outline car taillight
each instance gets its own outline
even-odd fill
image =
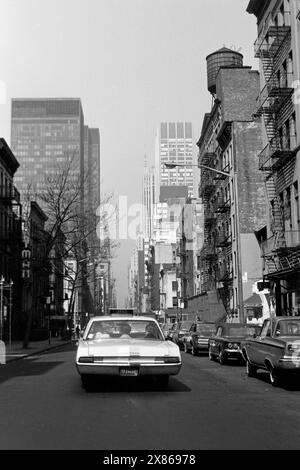
[[[180,361],[181,360],[177,357],[165,357],[164,359],[164,363],[179,363]]]
[[[94,357],[92,356],[88,356],[90,357],[80,357],[78,361],[80,363],[94,363]]]

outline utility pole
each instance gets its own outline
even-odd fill
[[[0,330],[1,328],[0,338],[1,342],[3,339],[3,288],[5,280],[3,276],[1,276],[0,281]]]
[[[14,284],[12,280],[10,282],[10,291],[9,308],[9,345],[11,349],[12,339],[12,292],[13,284]]]

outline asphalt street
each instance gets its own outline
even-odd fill
[[[300,449],[300,384],[292,384],[285,388],[273,388],[269,383],[267,375],[262,372],[258,378],[247,378],[243,366],[237,364],[221,366],[205,357],[194,357],[182,352],[183,364],[181,373],[176,377],[171,378],[168,390],[160,390],[152,381],[138,381],[133,378],[118,380],[105,380],[88,393],[83,389],[74,365],[75,349],[74,344],[56,350],[25,359],[0,367],[0,449],[105,450],[131,450],[138,449],[157,450],[252,449]]]

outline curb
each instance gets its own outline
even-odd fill
[[[15,357],[7,360],[6,363],[7,364],[2,364],[2,365],[6,365],[9,363],[18,361],[23,359],[29,357],[55,349],[57,349],[61,347],[75,343],[73,340],[68,340],[70,341],[59,343],[61,344],[49,345],[45,346],[45,348],[36,350],[27,354],[21,355],[19,357]]]

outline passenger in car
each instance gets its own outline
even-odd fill
[[[122,323],[120,326],[120,338],[130,338],[131,328],[129,324],[127,323]]]
[[[145,331],[145,338],[150,339],[156,339],[158,338],[157,329],[152,323],[148,323],[146,326]]]
[[[109,339],[110,337],[109,333],[107,332],[102,323],[101,322],[98,326],[97,330],[98,330],[95,334],[94,339]]]

